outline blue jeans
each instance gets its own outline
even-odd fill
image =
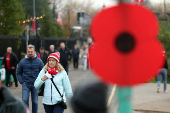
[[[49,105],[43,104],[44,106],[45,112],[48,113],[63,113],[64,111],[64,109],[60,106],[56,104],[57,105]]]
[[[83,70],[85,71],[87,68],[87,58],[82,58]]]
[[[166,91],[167,83],[167,70],[164,68],[158,70],[158,74],[157,79],[158,77],[158,82],[157,87],[160,87],[162,80],[163,77],[164,85],[164,91]]]
[[[38,91],[39,90],[35,89],[34,84],[24,83],[22,85],[22,99],[26,104],[29,108],[29,95],[31,90],[31,94],[32,106],[32,113],[37,113],[38,111]]]

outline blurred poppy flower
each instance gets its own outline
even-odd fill
[[[125,3],[121,3],[116,6],[105,9],[100,12],[93,18],[92,23],[90,29],[92,38],[93,36],[94,44],[90,48],[89,52],[90,64],[93,71],[105,82],[119,85],[120,86],[132,86],[141,83],[143,83],[156,75],[158,69],[162,68],[164,63],[164,59],[162,55],[163,47],[157,39],[158,32],[159,28],[158,22],[155,15],[148,9],[143,6],[135,4]]]

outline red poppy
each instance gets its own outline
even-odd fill
[[[92,36],[94,40],[94,44],[91,46],[89,51],[91,68],[104,82],[116,84],[120,86],[132,86],[141,83],[143,83],[156,75],[158,69],[162,68],[164,63],[164,59],[162,53],[163,47],[157,39],[158,31],[159,29],[158,22],[154,14],[148,9],[143,6],[135,4],[125,3],[121,3],[116,6],[105,9],[100,12],[94,17],[90,28]]]

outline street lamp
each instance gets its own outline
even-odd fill
[[[34,17],[33,15],[34,19],[35,23],[36,23],[36,7],[35,9],[36,5],[35,7],[36,3],[35,5],[35,0],[33,0],[33,11]],[[35,26],[35,31],[34,29],[35,32],[34,32],[36,35],[36,25]]]
[[[166,15],[166,0],[164,0],[164,18]]]
[[[55,2],[53,2],[53,20],[55,20]]]

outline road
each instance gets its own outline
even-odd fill
[[[170,94],[169,92],[165,93],[163,91],[163,83],[161,86],[161,91],[162,92],[158,93],[156,91],[157,86],[156,83],[148,83],[146,84],[142,84],[138,86],[133,87],[132,99],[132,104],[133,108],[137,107],[141,105],[153,102],[155,102],[163,100],[170,100]],[[76,87],[80,84],[88,82],[98,81],[99,79],[89,70],[83,71],[83,68],[81,64],[79,67],[80,69],[77,71],[73,70],[73,66],[71,64],[69,67],[69,76],[68,74],[73,90],[74,91]],[[110,98],[109,112],[107,113],[116,113],[117,111],[118,101],[115,95],[116,95],[116,90],[113,86],[109,86],[108,95],[108,101]],[[15,86],[13,85],[10,89],[15,96],[20,98],[21,100],[22,98],[22,88],[20,84],[18,88],[13,87]],[[39,97],[38,103],[39,107],[38,109],[38,113],[45,113],[44,110],[42,103],[42,97]],[[71,113],[71,110],[68,99],[67,100],[68,109],[63,112],[65,113]],[[170,91],[170,84],[167,85],[167,90]],[[30,103],[30,111],[31,109],[31,100]],[[137,113],[139,112],[134,112]]]
[[[82,65],[79,66],[79,70],[77,71],[74,70],[72,65],[70,65],[69,68],[69,76],[68,74],[72,87],[73,91],[74,91],[76,87],[80,84],[82,84],[88,82],[98,81],[98,78],[95,77],[93,73],[89,70],[84,71]],[[20,84],[18,88],[15,88],[14,85],[10,87],[10,89],[15,96],[21,99],[22,99],[22,87]],[[117,103],[117,100],[115,95],[111,96],[111,102],[109,107],[110,113],[113,113],[115,107]],[[38,113],[45,113],[42,103],[42,98],[43,97],[39,96],[38,103]],[[69,104],[69,100],[67,99],[68,110],[67,108],[64,112],[65,113],[71,113],[71,109]],[[113,86],[109,86],[108,95],[108,100],[109,98],[113,88]],[[32,108],[31,99],[30,98],[29,107],[31,111]]]

